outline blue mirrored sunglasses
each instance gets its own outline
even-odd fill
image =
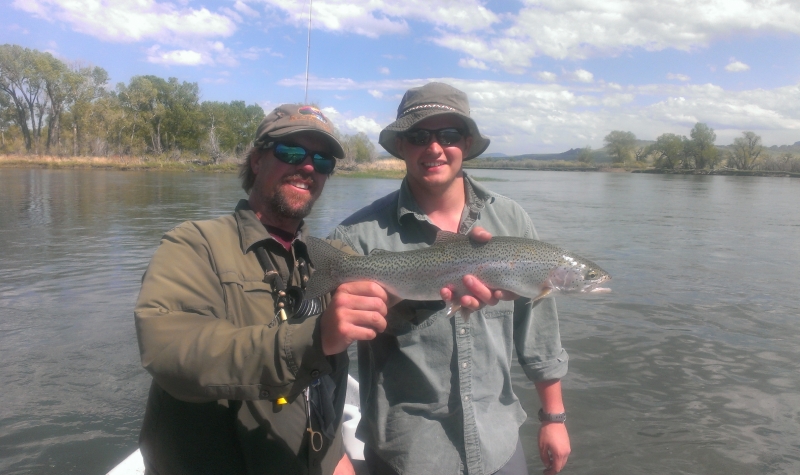
[[[310,151],[301,146],[276,143],[272,147],[273,153],[277,159],[285,163],[293,165],[297,165],[303,162],[307,156],[311,156],[314,170],[318,173],[328,175],[333,172],[336,162],[335,158],[329,154],[324,152],[320,152]]]

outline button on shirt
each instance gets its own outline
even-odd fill
[[[468,319],[446,317],[446,310],[417,302],[404,301],[389,310],[387,330],[372,341],[359,343],[358,357],[362,418],[357,433],[369,448],[400,474],[440,473],[445,474],[490,474],[500,469],[516,449],[519,427],[527,417],[512,389],[510,367],[514,348],[526,376],[533,381],[557,379],[566,375],[568,355],[561,347],[555,301],[548,297],[532,307],[529,299],[522,298],[514,302],[504,302],[472,313]],[[402,251],[427,247],[434,242],[438,229],[420,209],[404,179],[400,189],[354,214],[335,229],[332,235],[366,256],[375,249]],[[490,192],[466,176],[465,185],[467,200],[459,230],[464,235],[475,225],[482,226],[494,235],[537,238],[528,214],[515,201]]]

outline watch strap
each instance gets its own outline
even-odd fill
[[[538,413],[538,418],[540,422],[548,422],[565,423],[566,419],[566,412],[558,413],[545,413],[541,407]]]

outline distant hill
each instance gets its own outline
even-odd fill
[[[497,153],[488,154],[484,154],[478,157],[480,159],[495,160],[499,159],[506,160],[526,160],[549,161],[576,161],[579,153],[583,149],[577,148],[573,148],[565,152],[545,154],[531,154],[515,155],[511,156]],[[604,149],[599,149],[591,151],[595,162],[610,162],[611,158]]]

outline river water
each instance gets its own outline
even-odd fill
[[[563,474],[800,474],[800,178],[779,178],[476,170],[474,176],[497,179],[483,184],[518,201],[531,215],[541,238],[591,258],[612,274],[612,293],[584,298],[558,298],[563,345],[571,355],[569,374],[563,381],[573,453]],[[135,449],[150,380],[139,364],[132,310],[142,274],[163,233],[182,221],[227,214],[243,194],[234,175],[76,170],[0,169],[0,474],[103,474]],[[397,188],[399,180],[331,178],[309,221],[315,234],[325,235],[350,212]],[[532,475],[542,467],[534,448],[538,423],[532,420],[521,429]],[[539,406],[531,384],[516,370],[516,390],[533,419]]]

